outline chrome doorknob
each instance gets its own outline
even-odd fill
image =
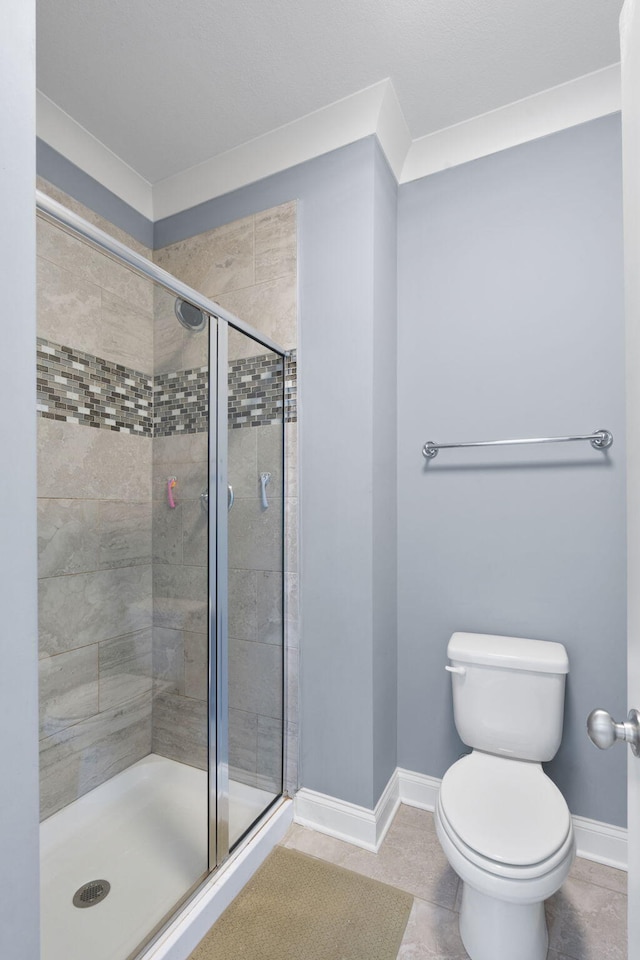
[[[591,712],[587,719],[587,731],[590,739],[599,749],[606,749],[612,746],[616,741],[624,741],[630,744],[634,756],[640,756],[640,713],[634,709],[630,710],[626,721],[616,722],[606,710],[596,709]]]

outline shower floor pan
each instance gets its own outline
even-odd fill
[[[151,754],[41,823],[41,960],[125,960],[207,870],[208,828],[207,776],[204,771]],[[274,795],[231,780],[230,785],[230,837],[240,837],[271,801]],[[89,908],[80,909],[73,905],[73,896],[80,887],[98,879],[110,883],[109,895]]]

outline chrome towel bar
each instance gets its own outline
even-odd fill
[[[600,429],[591,434],[570,436],[522,439],[515,439],[452,443],[437,443],[433,441],[427,441],[422,448],[423,456],[428,459],[432,459],[436,457],[440,449],[446,449],[472,447],[499,446],[525,444],[554,443],[576,441],[589,441],[594,449],[601,450],[609,449],[613,442],[613,435],[609,430]]]

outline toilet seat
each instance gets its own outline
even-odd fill
[[[449,840],[466,859],[483,870],[500,877],[524,880],[543,876],[564,860],[573,848],[573,832],[571,819],[565,800],[539,764],[499,757],[475,751],[451,766],[443,779],[438,799],[438,812],[442,827]]]

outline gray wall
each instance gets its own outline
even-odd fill
[[[301,533],[301,785],[371,808],[395,766],[396,683],[395,590],[394,580],[395,530],[394,462],[395,454],[395,222],[394,184],[374,138],[369,138],[155,224],[156,248],[295,198],[299,200],[300,419]]]
[[[5,144],[11,143],[11,150],[3,150],[0,172],[0,261],[3,267],[3,294],[8,302],[20,305],[18,322],[7,328],[0,357],[0,398],[5,414],[2,430],[3,448],[3,487],[0,505],[0,604],[2,611],[2,669],[0,673],[0,811],[0,956],[19,960],[37,960],[39,955],[38,904],[38,828],[36,544],[35,327],[35,225],[34,210],[35,64],[34,60],[35,4],[24,0],[8,0],[3,9],[2,56],[0,60],[0,124]]]
[[[49,181],[81,202],[113,224],[125,231],[147,247],[151,247],[153,242],[153,223],[111,191],[82,170],[38,137],[36,141],[36,159],[38,175]]]
[[[397,184],[380,150],[376,150],[374,157],[374,214],[373,235],[374,251],[373,356],[373,523],[371,532],[373,547],[373,629],[374,801],[380,796],[397,764],[397,710],[390,711],[397,703],[397,475],[395,454],[397,442],[397,216],[398,189]]]
[[[625,673],[624,340],[623,336],[620,117],[610,116],[401,187],[399,209],[399,567],[399,765],[439,777],[464,749],[453,728],[450,685],[444,671],[447,639],[455,629],[562,641],[570,658],[564,741],[548,771],[564,792],[573,813],[617,824],[625,824],[625,751],[596,752],[584,733],[586,715],[596,705],[625,716]],[[584,445],[498,450],[444,451],[427,467],[419,451],[427,438],[447,441],[586,433],[602,426],[614,431],[615,444],[606,456]]]

